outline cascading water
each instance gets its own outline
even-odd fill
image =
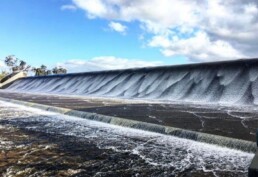
[[[239,105],[244,105],[243,108],[246,109],[246,105],[250,105],[250,112],[257,110],[254,106],[258,104],[258,59],[250,59],[248,60],[242,60],[222,62],[162,67],[95,72],[82,73],[39,77],[30,77],[19,79],[6,88],[7,94],[13,92],[30,92],[47,94],[80,95],[94,97],[101,97],[163,101],[170,101],[174,103],[180,103],[184,108],[184,102],[223,104],[229,105],[233,107]],[[198,112],[190,111],[193,115],[190,119],[196,117],[200,120],[202,127],[199,132],[188,130],[184,124],[184,128],[174,128],[173,126],[157,125],[140,121],[136,121],[98,114],[99,113],[81,112],[73,110],[64,113],[67,115],[74,116],[112,124],[127,127],[156,132],[168,135],[174,135],[171,138],[179,137],[204,143],[213,144],[249,152],[255,152],[257,148],[254,142],[249,141],[249,137],[254,135],[254,130],[257,126],[257,118],[256,113],[248,115],[249,111],[243,112],[227,110],[226,114],[220,114],[218,106],[218,112],[214,111],[207,115],[207,112]],[[224,132],[236,133],[239,131],[245,131],[241,134],[236,134],[242,139],[236,139],[217,135],[212,133],[214,129],[219,132]],[[65,125],[61,132],[68,132],[70,135],[74,133],[67,125],[75,125],[70,123],[66,124],[58,122],[54,127],[61,125]],[[243,126],[232,126],[231,122],[220,129],[215,129],[225,122],[233,120]],[[236,171],[235,167],[231,168],[228,164],[230,164],[231,156],[229,162],[225,161],[226,169],[230,171]],[[133,149],[133,152],[137,154],[140,152],[140,156],[144,158],[145,154],[141,154],[141,147]],[[214,162],[215,165],[222,163],[215,160],[212,154],[211,160],[206,163]],[[218,172],[224,174],[221,170],[211,170],[216,177]],[[215,126],[208,125],[210,118],[213,125],[217,120],[221,124],[215,124]],[[184,123],[192,126],[192,122],[186,119]],[[145,115],[155,119],[161,120],[150,114]],[[76,129],[79,133],[83,132],[76,124]],[[181,143],[177,149],[184,150]],[[194,149],[192,145],[186,155]],[[157,144],[162,144],[162,141],[157,141]],[[206,167],[200,166],[206,172]],[[173,117],[174,119],[183,120],[177,117]],[[160,149],[161,145],[156,148],[150,149]],[[224,130],[229,127],[234,127],[231,129]],[[119,142],[116,137],[114,142]],[[52,117],[49,121],[55,121]],[[151,163],[157,163],[154,159]],[[240,172],[246,174],[246,170]],[[210,131],[208,126],[213,127]],[[37,122],[42,122],[42,118]],[[48,132],[51,128],[47,127]],[[198,146],[197,151],[201,150]],[[196,161],[191,162],[195,165]],[[38,126],[36,130],[41,129]],[[150,154],[148,150],[146,154]],[[51,108],[46,109],[51,111]],[[78,132],[75,132],[76,137]],[[178,152],[175,156],[178,157]],[[215,149],[220,148],[216,146]],[[181,166],[177,169],[183,168]]]
[[[41,77],[29,77],[18,80],[8,87],[7,90],[12,91],[37,92],[46,93],[79,95],[103,97],[134,99],[145,99],[175,101],[202,102],[207,103],[238,104],[258,105],[258,59],[250,59],[248,60],[241,60],[222,62],[173,66],[120,70],[95,72],[61,75]]]

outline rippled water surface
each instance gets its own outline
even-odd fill
[[[74,143],[86,142],[95,146],[100,150],[109,150],[105,158],[109,159],[108,161],[113,163],[106,172],[102,167],[101,176],[112,176],[111,171],[118,171],[120,167],[116,166],[117,162],[112,158],[121,158],[123,155],[123,173],[127,176],[145,176],[141,172],[141,168],[145,170],[145,175],[152,176],[235,176],[247,176],[247,170],[254,155],[253,154],[202,143],[184,139],[122,127],[62,115],[14,105],[8,103],[0,102],[0,129],[13,127],[19,130],[28,132],[43,133],[50,136],[62,136],[64,145],[72,142],[67,139],[74,138]],[[0,150],[8,150],[8,147],[13,148],[18,145],[12,139],[4,140],[5,136],[2,134],[0,140],[2,140],[0,146]],[[78,169],[85,168],[79,165],[73,175],[82,172]],[[87,149],[86,145],[81,148],[81,153]],[[95,151],[89,151],[88,153],[89,157]],[[101,175],[96,170],[95,176]],[[24,144],[23,147],[28,149],[28,145]],[[149,172],[144,169],[148,166]],[[132,163],[137,164],[137,167],[132,165]],[[48,143],[44,141],[46,147]],[[13,166],[9,165],[9,170]],[[95,161],[87,163],[96,163]],[[70,148],[71,152],[74,149]],[[5,173],[6,177],[9,174]]]

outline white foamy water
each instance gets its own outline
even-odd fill
[[[230,64],[197,65],[192,67],[188,66],[174,67],[165,67],[125,70],[98,72],[61,75],[41,77],[31,77],[20,79],[11,84],[6,90],[11,91],[26,92],[60,94],[65,95],[90,96],[112,98],[135,99],[152,100],[175,101],[203,103],[210,103],[232,105],[258,105],[258,80],[257,61],[248,60],[243,63],[236,61]]]
[[[128,128],[87,120],[79,118],[61,115],[61,114],[45,112],[34,108],[30,108],[23,106],[18,106],[10,103],[0,102],[0,119],[6,119],[10,120],[10,124],[23,128],[30,129],[36,131],[45,132],[53,134],[61,134],[75,136],[96,143],[99,148],[110,149],[121,152],[127,152],[138,155],[148,163],[153,165],[167,167],[173,167],[175,175],[183,171],[190,169],[193,171],[212,172],[216,176],[220,176],[220,174],[229,173],[235,176],[246,176],[248,167],[250,164],[254,154],[207,144],[165,135]]]

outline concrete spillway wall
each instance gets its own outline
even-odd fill
[[[258,59],[250,59],[246,60],[241,60],[221,62],[172,66],[132,69],[82,73],[61,75],[40,77],[30,77],[19,79],[6,89],[13,91],[22,91],[48,93],[79,95],[116,98],[157,100],[180,101],[210,103],[235,104],[254,105],[258,105]]]
[[[27,76],[27,73],[26,73],[22,71],[21,72],[13,73],[9,75],[8,75],[4,78],[2,79],[4,80],[3,83],[1,79],[0,85],[0,89],[5,87],[9,87],[7,86],[10,85],[10,84],[18,79],[23,78]]]

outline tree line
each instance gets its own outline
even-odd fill
[[[32,67],[29,65],[23,60],[18,59],[18,58],[13,55],[8,55],[10,56],[5,57],[4,62],[6,65],[11,71],[11,73],[15,73],[23,71],[24,72],[26,72],[31,71],[35,73],[35,76],[45,76],[55,74],[66,74],[67,72],[67,70],[65,68],[61,67],[55,67],[52,69],[48,69],[47,66],[43,65],[42,65],[39,67]],[[7,74],[6,72],[2,71],[2,74]]]

